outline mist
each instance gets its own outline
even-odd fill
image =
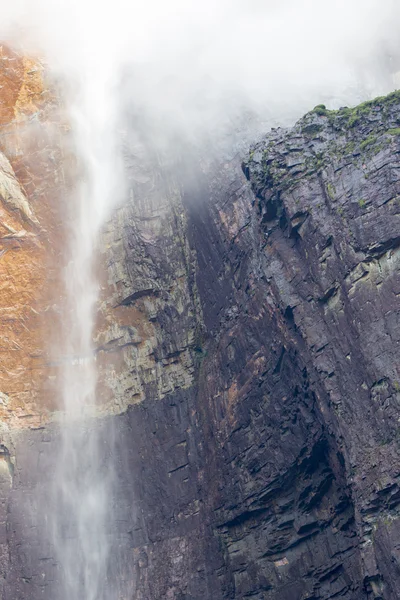
[[[97,72],[106,89],[115,86],[126,68],[131,72],[130,101],[144,107],[155,118],[163,117],[184,133],[215,128],[232,110],[236,115],[237,105],[256,112],[263,118],[286,121],[297,117],[321,101],[335,107],[386,93],[396,87],[396,73],[400,68],[400,52],[397,32],[400,24],[400,8],[394,0],[360,0],[328,2],[313,0],[226,0],[197,2],[184,0],[136,2],[124,0],[98,3],[91,0],[20,0],[6,7],[0,30],[3,39],[12,39],[29,51],[37,52],[45,58],[51,72],[70,82],[75,82]]]

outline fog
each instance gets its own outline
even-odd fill
[[[214,127],[230,108],[233,101],[269,117],[292,119],[321,101],[332,105],[349,104],[393,89],[397,85],[393,74],[400,69],[398,32],[400,21],[400,8],[396,0],[337,0],[333,2],[310,0],[205,0],[198,2],[191,0],[164,0],[96,2],[92,0],[21,0],[2,6],[2,38],[13,36],[26,48],[33,48],[43,55],[53,71],[70,80],[85,78],[87,73],[97,71],[104,82],[114,86],[124,66],[135,67],[140,76],[130,91],[132,102],[141,102],[155,115],[167,115],[183,128]]]

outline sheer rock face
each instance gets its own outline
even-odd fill
[[[299,337],[305,341],[316,379],[323,390],[318,403],[324,418],[324,427],[335,439],[343,459],[347,483],[351,493],[365,591],[375,597],[398,598],[399,472],[398,468],[399,428],[399,301],[400,267],[399,142],[399,97],[397,93],[353,111],[308,115],[290,132],[276,132],[264,143],[256,146],[245,169],[255,191],[268,253],[272,251],[273,257],[265,273],[278,288],[280,306]]]
[[[175,177],[163,175],[162,169],[151,162],[145,147],[131,145],[125,152],[130,201],[118,207],[104,229],[101,246],[103,270],[106,274],[99,306],[99,323],[96,337],[97,359],[104,384],[99,390],[107,412],[120,412],[129,406],[149,398],[158,399],[165,398],[176,390],[191,388],[195,383],[195,357],[200,335],[199,322],[200,308],[196,292],[194,259],[187,235],[187,217],[182,202],[180,187]]]
[[[130,409],[125,416],[133,430],[132,446],[140,457],[135,497],[141,516],[132,529],[137,567],[136,598],[398,598],[398,471],[399,367],[398,355],[399,281],[399,98],[395,95],[352,111],[329,112],[322,110],[309,114],[291,130],[275,130],[253,148],[242,166],[238,159],[212,164],[183,178],[180,197],[167,177],[163,180],[171,214],[185,212],[185,220],[175,225],[175,234],[186,257],[185,304],[192,307],[191,320],[162,321],[165,309],[160,304],[153,323],[169,339],[173,321],[176,338],[182,339],[185,328],[202,332],[190,349],[194,366],[194,385],[157,401],[154,393],[139,407]],[[132,244],[126,255],[142,278],[149,275],[149,264],[162,269],[142,286],[152,290],[167,279],[172,290],[179,275],[164,264],[170,245],[170,234],[150,240],[142,236],[143,224],[135,223],[143,244]],[[150,310],[143,297],[132,302],[142,313]]]
[[[399,441],[400,363],[399,359],[400,229],[400,103],[397,94],[351,111],[329,112],[322,108],[306,116],[291,130],[275,130],[251,149],[250,155],[207,162],[173,171],[156,164],[133,142],[124,152],[131,186],[128,200],[115,211],[104,231],[101,260],[105,268],[96,339],[99,363],[105,382],[100,394],[109,415],[98,423],[104,437],[103,469],[114,469],[115,483],[110,501],[110,587],[107,598],[218,600],[249,598],[256,600],[400,599],[399,530]],[[61,568],[56,563],[46,528],[46,513],[54,508],[48,493],[59,439],[55,425],[12,433],[0,455],[0,560],[4,600],[59,600]]]

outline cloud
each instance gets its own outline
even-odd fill
[[[94,2],[90,0],[20,0],[7,6],[1,29],[3,35],[24,38],[26,46],[36,46],[46,56],[51,68],[65,76],[114,83],[123,68],[130,67],[138,74],[137,87],[132,76],[132,101],[140,102],[156,114],[161,112],[189,124],[194,120],[215,119],[226,111],[229,96],[238,97],[250,108],[277,116],[297,115],[319,102],[348,103],[390,91],[394,86],[393,72],[400,69],[398,31],[400,23],[400,9],[393,0],[338,0],[333,1],[312,0],[168,0]]]
[[[248,116],[264,130],[270,125],[289,124],[317,104],[324,103],[331,108],[352,104],[392,91],[400,80],[400,7],[396,0],[201,0],[48,0],[10,0],[2,9],[0,37],[44,56],[50,71],[61,82],[75,137],[76,153],[82,157],[91,188],[96,188],[98,225],[104,220],[118,173],[116,130],[124,129],[123,119],[127,117],[142,131],[146,129],[147,141],[166,150],[179,147],[179,140],[199,145],[205,140],[220,139]]]

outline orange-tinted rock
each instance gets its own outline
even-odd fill
[[[14,426],[37,426],[47,417],[49,408],[54,407],[54,390],[50,384],[54,377],[50,370],[48,356],[48,340],[55,321],[53,302],[59,276],[56,268],[58,239],[60,235],[59,201],[62,159],[54,137],[56,113],[52,109],[51,96],[44,86],[42,64],[27,57],[22,56],[3,45],[0,49],[0,149],[4,154],[0,155],[0,420]]]
[[[0,46],[0,125],[10,124],[13,120],[37,113],[44,105],[46,97],[46,91],[43,85],[43,67],[39,62],[27,57],[21,55],[4,45]]]

